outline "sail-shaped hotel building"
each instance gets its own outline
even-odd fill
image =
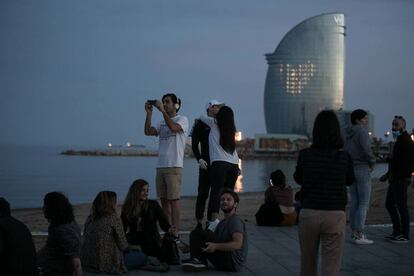
[[[264,97],[264,103],[265,121],[268,134],[297,134],[311,136],[313,123],[318,112],[325,109],[339,110],[343,108],[345,53],[345,18],[343,13],[330,13],[316,16],[308,19],[300,23],[288,32],[281,41],[273,53],[265,55],[269,66],[266,78]]]

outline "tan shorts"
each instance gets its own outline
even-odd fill
[[[157,197],[172,200],[180,199],[180,194],[182,178],[182,167],[172,167],[170,168],[157,168],[156,179],[156,183]]]

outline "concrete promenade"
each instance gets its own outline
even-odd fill
[[[165,273],[151,272],[140,270],[132,271],[124,275],[190,275],[276,275],[278,276],[299,275],[300,263],[300,251],[296,226],[292,227],[260,227],[251,224],[247,224],[249,248],[247,263],[246,267],[239,273],[226,273],[217,271],[211,268],[208,270],[194,274],[181,272],[181,266],[172,266],[169,272]],[[391,233],[393,229],[389,226],[369,226],[365,229],[369,239],[373,239],[375,244],[369,245],[356,245],[351,242],[349,232],[347,235],[341,275],[348,276],[395,276],[410,276],[414,275],[414,235],[411,233],[411,242],[404,244],[393,244],[384,240],[383,237]],[[189,235],[181,235],[185,242]],[[183,259],[189,258],[188,254],[182,256]],[[96,274],[86,273],[91,276]]]

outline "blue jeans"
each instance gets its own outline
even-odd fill
[[[136,269],[144,265],[146,261],[146,255],[141,251],[133,251],[135,250],[124,253],[124,263],[127,269],[129,270]]]
[[[354,169],[355,178],[354,182],[349,189],[351,197],[350,216],[350,226],[353,231],[363,232],[366,218],[369,206],[370,197],[371,193],[371,169],[367,166],[355,166]]]

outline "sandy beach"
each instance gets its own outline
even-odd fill
[[[390,224],[390,219],[385,207],[385,201],[388,184],[379,182],[378,180],[373,180],[373,188],[371,196],[371,203],[367,218],[367,224]],[[34,208],[30,209],[16,209],[12,210],[12,215],[27,225],[32,232],[47,232],[48,223],[44,217],[41,208]],[[254,193],[240,193],[241,202],[238,208],[238,214],[248,223],[255,223],[255,214],[264,200],[264,193],[256,192]],[[181,200],[181,223],[180,230],[185,231],[190,231],[195,227],[194,210],[196,197],[183,197]],[[90,210],[91,204],[74,205],[76,220],[82,229]],[[414,217],[414,187],[410,185],[408,192],[408,203],[411,216]],[[35,236],[35,241],[38,249],[44,243],[45,237],[39,236]],[[120,214],[121,204],[118,207],[118,214]]]

